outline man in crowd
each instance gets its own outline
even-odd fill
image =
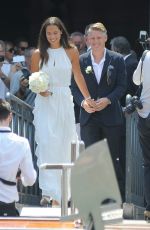
[[[133,80],[133,74],[135,69],[136,69],[138,62],[136,54],[132,49],[131,51],[131,46],[129,42],[126,37],[122,36],[117,36],[112,39],[110,43],[111,47],[111,50],[121,54],[123,56],[125,63],[126,70],[127,76],[127,86],[126,91],[124,95],[121,99],[120,102],[122,107],[125,107],[126,105],[126,98],[127,94],[130,94],[132,96],[134,96],[135,95],[138,88],[134,83]],[[122,131],[122,143],[122,153],[120,157],[120,163],[122,167],[124,176],[125,178],[126,160],[126,120],[124,116],[124,125]]]
[[[129,42],[126,37],[122,36],[118,36],[113,38],[110,43],[111,47],[111,51],[112,50],[121,54],[122,54],[124,59],[126,68],[127,76],[127,89],[125,94],[121,99],[121,104],[124,108],[126,105],[126,95],[129,94],[132,96],[134,96],[138,88],[134,83],[133,80],[133,73],[137,66],[138,62],[136,54],[132,49],[131,51],[131,46]]]
[[[17,173],[19,169],[21,172],[20,178],[24,186],[31,186],[35,183],[36,179],[36,172],[33,166],[32,157],[30,148],[29,143],[27,139],[19,136],[11,132],[11,130],[9,127],[12,117],[11,109],[10,104],[6,101],[0,98],[0,216],[18,216],[19,214],[15,206],[15,204],[19,199],[16,183],[17,183]]]
[[[22,37],[21,37],[17,39],[16,44],[16,48],[15,46],[16,51],[16,55],[22,55],[20,56],[25,55],[25,51],[29,46],[28,40],[26,38]]]
[[[78,49],[80,56],[81,54],[86,52],[86,45],[84,37],[84,34],[80,32],[76,31],[77,32],[73,32],[70,36],[71,41],[75,44]]]

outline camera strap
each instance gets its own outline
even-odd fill
[[[4,184],[11,186],[15,186],[16,184],[16,182],[9,181],[2,178],[0,178],[0,181]]]
[[[140,79],[140,83],[141,81],[142,71],[143,67],[143,63],[146,55],[149,50],[145,50],[142,55],[141,60],[141,68]]]

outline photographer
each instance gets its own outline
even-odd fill
[[[19,176],[24,186],[31,186],[35,183],[36,177],[36,172],[33,166],[32,157],[30,148],[29,143],[27,139],[19,136],[12,132],[9,126],[11,122],[12,116],[10,104],[7,101],[0,99],[0,216],[18,216],[19,214],[15,206],[15,204],[19,199],[17,188],[16,184]],[[17,175],[18,169],[21,171],[21,176]]]
[[[140,143],[142,151],[144,163],[144,191],[146,203],[146,210],[144,213],[145,216],[148,220],[150,217],[150,78],[149,74],[150,70],[150,51],[147,51],[142,66],[142,60],[139,61],[137,68],[134,73],[133,76],[133,80],[136,85],[140,85],[142,81],[142,89],[140,99],[142,103],[143,107],[142,109],[137,108],[137,111],[139,116],[138,123],[138,127]]]

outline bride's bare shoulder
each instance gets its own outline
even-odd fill
[[[33,52],[32,56],[35,57],[40,57],[40,53],[39,49],[35,49]]]
[[[79,56],[79,53],[76,47],[74,45],[73,47],[66,49],[66,52],[70,59],[72,61],[74,58]]]

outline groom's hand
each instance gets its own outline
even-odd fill
[[[100,111],[104,109],[110,104],[111,104],[110,100],[106,97],[102,98],[101,98],[96,101],[96,106],[95,110],[98,111]]]

